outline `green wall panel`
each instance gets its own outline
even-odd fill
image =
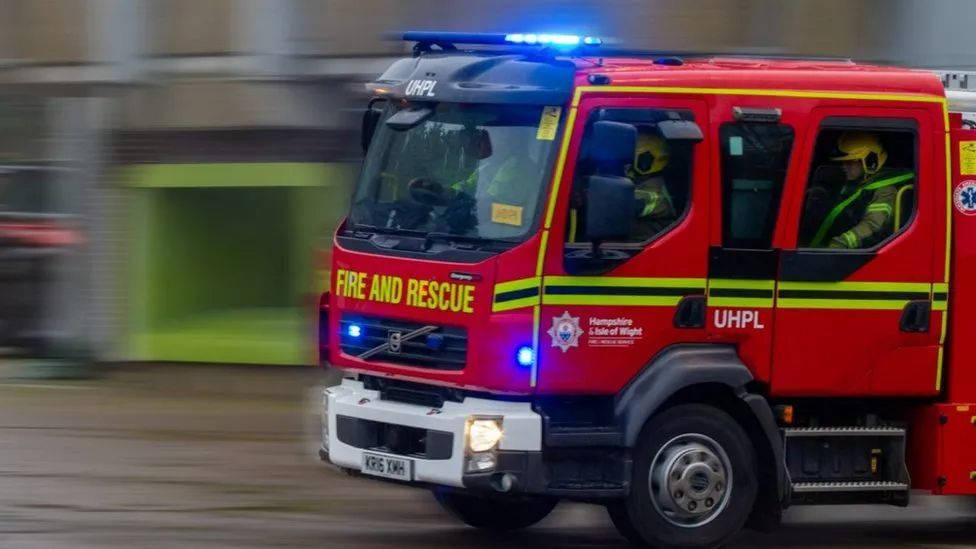
[[[129,166],[124,169],[123,181],[129,186],[148,188],[191,188],[214,187],[318,187],[328,183],[329,179],[338,176],[349,177],[348,165],[340,164],[278,163],[215,163],[213,164],[149,164]]]
[[[290,164],[257,164],[149,165],[126,168],[123,172],[134,195],[129,243],[128,290],[133,295],[125,303],[131,327],[128,347],[134,360],[278,364],[310,364],[314,362],[315,294],[325,273],[316,272],[316,249],[331,245],[331,234],[347,208],[355,167],[350,165]]]

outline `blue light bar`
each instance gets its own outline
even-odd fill
[[[360,325],[356,324],[349,324],[347,331],[348,335],[353,338],[357,338],[361,337],[362,333],[362,329]]]
[[[512,44],[519,44],[564,47],[577,47],[581,45],[590,46],[597,46],[602,44],[602,40],[598,38],[589,36],[583,37],[576,35],[552,34],[526,34],[517,33],[505,35],[505,41]]]
[[[559,48],[569,48],[598,46],[603,43],[602,39],[596,37],[565,34],[531,33],[512,33],[508,34],[488,33],[434,32],[408,32],[403,35],[403,40],[431,44],[466,44],[489,45],[528,46],[544,46]]]

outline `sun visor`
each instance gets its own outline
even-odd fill
[[[473,54],[429,54],[414,58],[396,61],[379,79],[366,85],[373,94],[418,101],[466,103],[561,105],[567,103],[571,94],[576,67],[571,62],[555,59],[530,58],[524,55],[481,55]]]

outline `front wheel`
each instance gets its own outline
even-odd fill
[[[442,507],[467,525],[484,530],[501,532],[519,530],[532,526],[547,517],[559,502],[555,499],[541,498],[522,499],[508,498],[492,498],[448,491],[434,490],[434,497]]]
[[[630,496],[607,507],[611,518],[621,533],[636,545],[656,549],[701,549],[718,547],[725,543],[742,528],[753,508],[757,492],[756,463],[755,452],[747,435],[738,423],[725,412],[708,405],[691,404],[674,407],[649,420],[642,430],[634,455],[632,482]]]

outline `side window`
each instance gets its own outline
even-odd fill
[[[818,134],[800,222],[798,244],[802,248],[869,249],[888,241],[906,229],[913,219],[916,211],[917,147],[917,133],[910,129],[894,129],[895,123],[853,129],[824,127]]]
[[[675,226],[688,210],[690,197],[692,154],[695,141],[690,139],[668,139],[661,130],[659,123],[687,122],[693,124],[693,116],[689,111],[657,109],[603,109],[594,113],[588,121],[575,171],[566,236],[568,250],[589,248],[582,221],[587,213],[586,192],[589,178],[596,175],[625,178],[634,185],[635,201],[629,210],[618,213],[631,219],[629,236],[618,241],[601,243],[604,249],[625,248],[631,255]],[[597,120],[609,120],[633,125],[637,133],[636,146],[631,150],[617,152],[619,160],[610,165],[597,163],[591,154],[595,144],[593,125]]]
[[[720,129],[723,206],[723,248],[765,249],[770,248],[780,205],[781,198],[794,140],[794,132],[791,127],[777,124],[744,122],[724,124]]]

